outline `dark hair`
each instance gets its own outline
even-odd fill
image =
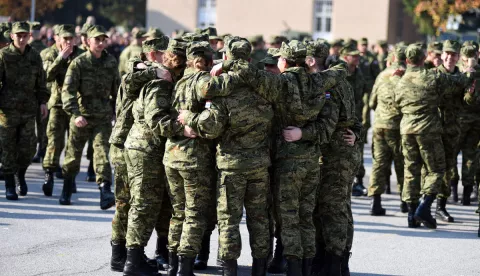
[[[204,71],[208,71],[212,65],[213,64],[213,60],[212,55],[197,55],[192,58],[188,59],[186,64],[188,68],[194,68],[198,70]]]
[[[167,50],[164,54],[163,59],[163,65],[171,69],[180,69],[185,68],[186,64],[186,57],[181,55],[178,55],[172,52],[168,51]]]

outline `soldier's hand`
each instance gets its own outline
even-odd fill
[[[40,105],[40,109],[41,115],[42,120],[47,118],[48,114],[48,109],[46,105],[45,104],[41,104],[43,105]]]
[[[400,76],[400,77],[404,75],[405,71],[406,70],[400,69],[398,69],[394,72],[393,72],[392,76]]]
[[[73,52],[73,48],[74,47],[70,46],[68,47],[67,47],[63,49],[62,49],[60,53],[63,59],[67,59],[72,53]]]
[[[178,113],[177,121],[181,123],[183,125],[185,125],[185,119],[187,111],[185,110],[179,110],[179,115]]]
[[[138,63],[136,66],[137,69],[143,70],[148,68],[147,65],[146,65],[143,63]]]
[[[289,126],[284,129],[283,129],[282,133],[285,140],[285,141],[290,142],[294,142],[300,140],[302,137],[302,131],[300,128],[292,126]]]
[[[75,125],[80,128],[85,127],[85,126],[89,124],[88,123],[86,119],[82,116],[80,116],[75,119]]]
[[[344,141],[349,145],[352,146],[355,144],[356,137],[354,133],[349,129],[345,129],[346,133],[343,136]]]
[[[184,136],[190,138],[196,138],[197,136],[197,135],[193,129],[188,126],[185,126],[184,129]]]
[[[210,72],[210,75],[213,76],[218,76],[222,73],[223,69],[223,65],[224,64],[220,63],[214,66],[213,67]]]
[[[173,82],[173,79],[171,73],[167,70],[160,68],[156,68],[156,74],[159,79],[162,79],[171,82]]]

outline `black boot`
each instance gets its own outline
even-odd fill
[[[473,190],[473,186],[464,186],[464,188],[462,198],[462,205],[466,206],[470,206],[471,201],[470,200],[471,194]]]
[[[4,174],[3,173],[3,169],[4,168],[0,167],[0,180],[5,180]]]
[[[391,185],[390,180],[390,176],[389,174],[386,178],[386,188],[385,192],[386,191],[385,193],[387,194],[391,194]]]
[[[403,213],[408,213],[408,206],[406,202],[402,201],[401,202],[400,207],[400,211]]]
[[[72,183],[72,193],[77,193],[76,180],[74,179]]]
[[[478,201],[478,190],[479,188],[478,183],[475,183],[473,187],[473,189],[470,199],[473,203],[474,202]]]
[[[15,179],[17,187],[17,190],[20,196],[26,196],[28,192],[28,187],[25,179],[25,175],[27,170],[26,168],[21,168],[23,169],[18,169],[17,173],[15,175]]]
[[[274,274],[278,274],[285,273],[287,264],[285,259],[283,256],[283,245],[281,241],[281,239],[277,238],[276,240],[276,244],[274,253],[273,258],[268,266],[268,272]]]
[[[454,202],[458,202],[458,181],[457,179],[453,179],[450,181],[451,189],[452,198]]]
[[[258,258],[253,258],[252,271],[251,275],[254,276],[265,276],[267,272],[267,258],[263,258],[257,259]]]
[[[95,182],[96,180],[96,176],[95,171],[93,165],[93,160],[90,160],[89,166],[88,167],[86,181],[89,182]]]
[[[108,209],[115,205],[115,199],[114,195],[111,190],[111,183],[107,181],[105,181],[99,185],[100,195],[100,207],[103,211],[104,210]]]
[[[435,199],[435,195],[425,195],[415,213],[414,218],[422,223],[428,228],[432,229],[436,229],[437,225],[435,218],[431,216],[431,206],[433,202]]]
[[[302,275],[306,275],[310,276],[312,272],[312,266],[313,258],[306,258],[302,259]]]
[[[407,203],[408,211],[408,227],[411,228],[416,228],[420,227],[420,222],[419,222],[414,218],[415,214],[416,211],[418,207],[418,203]]]
[[[197,256],[194,263],[194,269],[197,270],[203,270],[207,269],[208,259],[209,259],[210,247],[210,240],[211,234],[210,230],[209,232],[206,231],[203,236],[200,251]]]
[[[316,254],[313,260],[312,265],[312,274],[310,275],[315,275],[315,276],[324,274],[324,268],[326,264],[326,257],[325,244],[321,243],[317,243],[316,246]]]
[[[110,267],[112,271],[121,272],[123,272],[127,256],[126,242],[125,241],[117,242],[111,241],[112,250],[112,254],[110,263]]]
[[[157,241],[155,255],[155,259],[159,270],[167,270],[168,268],[168,248],[167,250],[168,238],[166,237],[157,237]]]
[[[125,264],[123,271],[123,276],[154,276],[159,275],[155,268],[154,268],[147,263],[144,257],[144,247],[139,247],[137,248],[127,248],[127,256]]]
[[[363,180],[362,178],[356,177],[352,188],[352,196],[363,196],[367,194],[367,190],[363,185]]]
[[[43,191],[45,196],[52,196],[54,184],[53,171],[49,169],[47,169],[45,173],[45,179],[42,188]]]
[[[175,276],[177,275],[179,260],[178,255],[177,257],[176,253],[170,252],[168,253],[169,259],[169,264],[168,268],[167,273],[168,276]]]
[[[196,258],[191,257],[179,256],[178,259],[179,264],[179,268],[177,274],[177,276],[194,276],[193,271],[193,266],[195,259]]]
[[[63,179],[64,178],[62,169],[61,167],[57,167],[56,171],[55,172],[55,177],[59,179]]]
[[[64,183],[60,199],[59,198],[59,203],[62,205],[71,205],[72,185],[73,180],[74,182],[74,177],[70,176],[65,176],[64,181]]]
[[[342,276],[341,271],[342,257],[327,252],[326,255],[327,263],[325,269],[325,274],[323,275],[330,276]]]
[[[302,274],[302,261],[301,259],[293,258],[291,259],[287,259],[287,271],[286,275],[289,276],[301,276]]]
[[[41,163],[43,158],[44,158],[45,154],[45,150],[40,148],[40,144],[37,148],[37,151],[35,155],[32,160],[32,163]]]
[[[237,276],[238,265],[237,264],[237,260],[223,260],[222,262],[223,274],[221,275],[226,276]]]
[[[373,195],[372,201],[371,204],[370,215],[375,216],[384,216],[386,213],[386,211],[383,207],[382,209],[381,200],[381,195]]]
[[[448,213],[446,209],[447,199],[445,198],[437,198],[436,217],[440,218],[442,221],[449,222],[454,222],[454,218]]]
[[[4,176],[5,180],[6,198],[8,200],[18,200],[18,196],[16,192],[15,183],[15,178],[13,174],[7,174],[5,175]]]
[[[341,275],[344,276],[350,276],[349,264],[349,260],[351,257],[352,253],[350,252],[345,252],[342,259],[341,264]]]

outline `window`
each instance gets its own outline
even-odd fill
[[[313,36],[316,40],[318,38],[331,39],[331,21],[333,5],[333,0],[314,0],[314,29]]]
[[[214,27],[216,24],[216,0],[199,0],[198,3],[198,16],[197,27],[202,28],[211,27],[209,26]]]

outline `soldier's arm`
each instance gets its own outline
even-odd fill
[[[312,74],[312,76],[320,87],[321,88],[319,89],[324,91],[330,89],[339,83],[342,79],[346,78],[347,74],[346,68],[344,63],[338,63],[338,64],[326,70]]]
[[[118,67],[119,69],[119,73],[122,77],[126,72],[127,74],[127,64],[129,60],[128,54],[129,56],[128,50],[124,51],[120,54]]]
[[[224,131],[225,127],[228,123],[228,111],[223,102],[222,97],[219,97],[212,99],[211,105],[209,109],[206,109],[200,113],[187,112],[185,118],[185,123],[195,131],[199,137],[210,139],[214,139],[220,136]]]
[[[362,123],[366,129],[370,127],[370,109],[369,105],[370,91],[371,91],[368,86],[364,78],[363,87],[363,95],[362,99],[363,103],[362,116]]]
[[[339,116],[339,101],[341,101],[335,91],[327,91],[325,103],[322,109],[318,115],[315,123],[316,129],[316,136],[320,145],[325,144],[329,142],[338,122]]]
[[[39,68],[36,78],[35,91],[37,95],[37,98],[39,105],[45,104],[48,100],[48,96],[49,94],[46,85],[46,79],[45,72],[42,66],[42,61],[39,55],[37,53],[36,62]]]
[[[373,87],[369,102],[369,107],[374,110],[376,109],[378,101],[378,90],[381,85],[382,79],[382,74],[380,74],[376,79],[375,83]]]
[[[45,55],[44,64],[44,68],[46,72],[46,78],[47,82],[51,82],[54,81],[57,76],[61,71],[62,65],[66,64],[67,63],[67,59],[63,59],[63,58],[59,53],[56,58],[51,51],[49,54]]]
[[[237,73],[231,71],[227,73],[223,73],[219,76],[212,77],[207,75],[205,75],[199,79],[196,83],[196,88],[198,96],[205,99],[211,99],[215,97],[222,96],[227,96],[232,93],[233,89],[240,84],[244,82]]]
[[[176,118],[171,116],[171,93],[172,85],[170,82],[163,80],[157,80],[148,83],[143,89],[145,89],[144,95],[145,111],[144,109],[145,122],[157,137],[170,137],[183,135],[183,126],[177,122]]]
[[[75,59],[69,66],[66,75],[63,87],[62,88],[62,96],[61,96],[63,104],[63,108],[65,112],[72,116],[76,117],[81,116],[77,99],[77,91],[79,91],[80,85],[81,76],[80,72],[80,68]]]

